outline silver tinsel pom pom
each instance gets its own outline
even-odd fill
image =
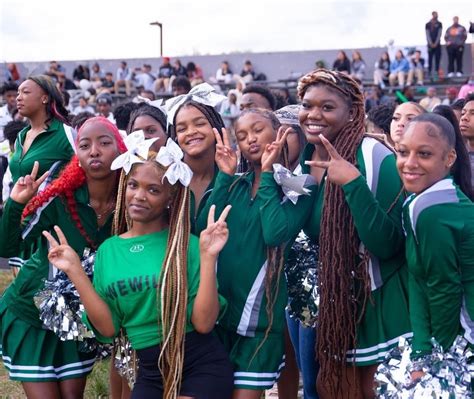
[[[119,335],[115,338],[114,343],[114,365],[119,375],[126,379],[130,388],[132,390],[135,382],[138,365],[137,358],[135,350],[132,349],[130,342],[125,334],[121,331]]]
[[[62,340],[73,340],[82,342],[78,350],[86,352],[94,351],[97,346],[94,333],[86,327],[82,320],[84,309],[74,285],[69,279],[65,272],[58,271],[52,280],[46,280],[43,289],[35,295],[34,301],[39,311],[40,318],[45,328],[53,331]],[[95,253],[86,248],[81,261],[83,268],[89,278],[92,279]]]
[[[399,345],[388,354],[386,359],[378,368],[375,376],[377,397],[383,399],[407,399],[411,398],[422,399],[465,399],[472,398],[473,393],[471,389],[471,376],[468,365],[474,362],[473,354],[464,337],[458,336],[449,351],[443,351],[442,347],[433,339],[433,352],[415,360],[410,359],[412,349],[409,341],[401,337]],[[424,377],[412,382],[411,375],[412,371],[423,371]]]
[[[285,266],[285,272],[287,280],[288,294],[289,299],[288,301],[287,310],[290,317],[295,318],[305,327],[314,327],[316,324],[319,302],[319,296],[317,282],[318,253],[319,249],[305,234],[301,232],[295,241],[290,251],[287,262]]]

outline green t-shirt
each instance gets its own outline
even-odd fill
[[[162,333],[158,323],[159,316],[158,312],[157,291],[162,265],[165,256],[169,231],[166,229],[158,232],[131,238],[122,238],[118,236],[114,236],[106,240],[100,247],[96,255],[93,282],[94,287],[101,298],[106,302],[110,309],[117,335],[120,328],[124,328],[134,349],[142,349],[159,344],[162,340]],[[200,260],[199,243],[197,237],[191,235],[189,244],[187,264],[188,294],[186,333],[194,330],[191,320],[194,301],[198,290],[200,279]],[[101,336],[98,332],[94,330],[98,339],[105,343],[111,340]],[[91,323],[86,321],[92,329]]]
[[[462,332],[469,342],[474,344],[474,205],[454,183],[450,177],[438,182],[420,194],[410,196],[405,203],[403,210],[404,227],[407,235],[406,242],[406,252],[409,274],[409,293],[410,315],[414,335],[413,342],[413,356],[432,353],[431,336],[445,349],[449,349],[458,334]]]

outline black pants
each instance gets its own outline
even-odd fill
[[[438,46],[434,48],[431,48],[428,44],[428,72],[431,73],[433,65],[433,57],[434,59],[434,71],[437,72],[439,71],[441,55],[441,46]]]
[[[463,59],[464,45],[462,46],[447,46],[448,60],[448,73],[454,73],[455,69],[454,65],[456,62],[456,72],[458,72],[462,73],[462,65]]]
[[[200,334],[196,332],[186,333],[183,373],[181,383],[180,395],[187,396],[197,399],[231,399],[233,390],[233,367],[223,346],[214,334]],[[161,346],[158,346],[137,350],[138,362],[138,369],[137,378],[132,393],[132,399],[158,399],[163,397],[163,380],[158,365],[158,358]]]

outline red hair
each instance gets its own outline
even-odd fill
[[[58,177],[41,192],[31,199],[25,207],[22,214],[22,219],[35,213],[40,207],[52,198],[57,196],[61,196],[65,199],[67,207],[73,221],[81,234],[93,249],[97,246],[88,236],[81,222],[77,209],[74,193],[78,188],[85,184],[87,179],[84,170],[80,165],[77,155],[74,155],[70,161],[65,167]],[[81,133],[86,126],[92,123],[97,123],[101,124],[114,134],[118,149],[120,153],[124,153],[127,149],[121,136],[116,126],[104,117],[94,117],[86,121],[79,130],[76,141],[76,146]]]

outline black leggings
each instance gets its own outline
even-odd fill
[[[185,335],[185,350],[183,372],[181,384],[180,395],[187,396],[197,399],[231,399],[233,389],[233,367],[223,346],[214,334],[200,334],[196,332],[190,332]],[[132,393],[131,399],[163,398],[163,380],[158,365],[158,357],[161,346],[157,346],[137,350],[138,362],[138,369],[137,378]]]

